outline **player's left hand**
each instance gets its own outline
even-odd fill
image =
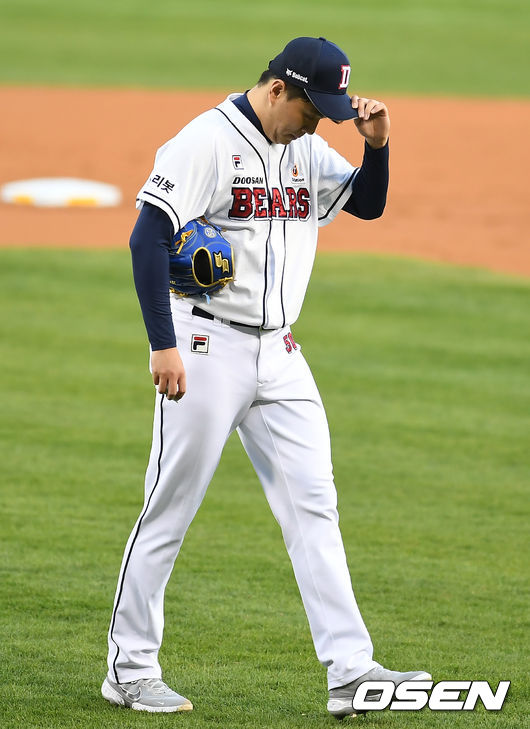
[[[360,134],[364,136],[369,146],[375,149],[385,146],[389,138],[390,124],[390,119],[388,110],[386,106],[383,102],[373,99],[369,99],[353,95],[352,98],[352,107],[358,110],[358,118],[354,119],[355,124]]]

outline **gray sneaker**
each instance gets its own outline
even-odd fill
[[[328,711],[338,719],[342,719],[348,716],[351,717],[366,713],[365,709],[361,711],[353,709],[353,701],[356,691],[360,684],[367,681],[391,681],[396,686],[402,682],[414,680],[432,680],[431,674],[423,671],[407,672],[403,673],[394,671],[387,670],[381,666],[377,666],[353,681],[341,687],[334,688],[329,690],[329,700],[327,706]],[[375,689],[372,691],[368,691],[366,697],[366,701],[378,701],[382,693],[381,689]]]
[[[126,707],[134,710],[152,712],[170,712],[191,711],[194,707],[189,700],[170,689],[162,680],[157,678],[143,679],[121,684],[115,683],[106,678],[101,686],[101,694],[112,704]]]

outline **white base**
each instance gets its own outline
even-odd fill
[[[44,207],[109,207],[119,205],[122,199],[121,191],[116,186],[91,180],[72,178],[39,178],[15,181],[3,185],[0,189],[0,199],[6,203]]]

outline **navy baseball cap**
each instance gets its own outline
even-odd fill
[[[338,46],[324,38],[300,37],[289,42],[281,53],[271,60],[268,69],[284,81],[303,87],[310,100],[322,115],[336,121],[341,121],[358,117],[357,109],[352,108],[351,99],[346,93],[351,70],[350,62],[345,54]]]

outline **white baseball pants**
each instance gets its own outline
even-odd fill
[[[228,437],[235,428],[260,480],[271,509],[280,526],[306,612],[318,659],[327,668],[329,689],[346,684],[375,666],[371,641],[355,600],[338,524],[337,499],[333,479],[328,425],[319,393],[298,345],[294,348],[289,328],[265,331],[237,328],[217,319],[212,321],[192,315],[190,303],[173,298],[172,305],[177,344],[187,372],[187,392],[179,403],[156,394],[152,447],[146,475],[144,506],[127,543],[119,577],[109,635],[109,679],[122,683],[161,675],[158,654],[164,631],[164,592],[185,534],[201,503]]]

